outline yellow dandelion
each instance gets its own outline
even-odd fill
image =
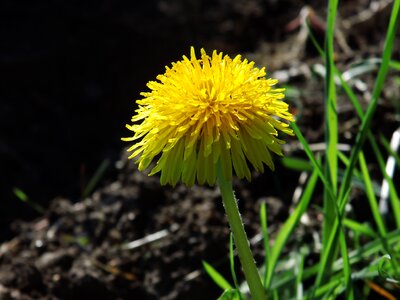
[[[217,176],[217,164],[221,165],[223,177],[231,181],[233,170],[239,178],[251,179],[249,163],[259,172],[263,172],[265,163],[269,168],[274,169],[271,152],[282,155],[281,146],[284,142],[278,138],[278,131],[293,135],[289,125],[281,120],[294,121],[292,114],[288,110],[288,105],[283,100],[284,96],[282,88],[273,88],[278,80],[266,78],[265,68],[254,68],[254,62],[250,62],[238,55],[233,59],[214,50],[211,57],[201,48],[201,58],[197,58],[192,46],[190,58],[183,56],[183,60],[173,63],[171,67],[166,67],[166,73],[157,76],[157,81],[151,81],[147,85],[151,91],[140,93],[144,98],[137,101],[139,107],[132,119],[133,125],[126,125],[128,129],[134,132],[133,136],[122,140],[136,142],[127,150],[131,152],[130,158],[137,157],[138,169],[144,171],[157,156],[157,163],[149,175],[161,172],[161,184],[176,184],[179,180],[190,186],[197,182],[201,184],[207,183],[211,185],[215,184]]]

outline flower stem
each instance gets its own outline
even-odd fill
[[[249,286],[250,292],[253,300],[265,300],[266,298],[265,291],[263,286],[250,249],[248,241],[237,205],[237,201],[233,193],[231,181],[227,181],[222,173],[221,166],[218,166],[218,181],[227,217],[233,234],[235,243],[246,280]]]

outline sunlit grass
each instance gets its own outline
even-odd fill
[[[392,155],[398,169],[400,165],[399,155],[392,150],[386,137],[382,136],[378,145],[376,136],[380,135],[371,125],[390,68],[398,70],[399,63],[391,59],[399,19],[400,1],[394,1],[387,29],[382,58],[374,60],[374,68],[365,68],[362,72],[378,71],[374,86],[370,86],[372,98],[364,112],[356,95],[335,65],[333,45],[338,1],[333,0],[328,3],[326,38],[325,47],[320,47],[310,32],[310,37],[317,49],[325,60],[325,116],[326,148],[320,159],[315,156],[297,123],[291,125],[309,160],[292,157],[283,159],[283,165],[291,169],[310,173],[308,180],[296,208],[282,226],[272,243],[269,236],[265,204],[260,206],[261,227],[264,240],[265,263],[261,269],[264,286],[268,293],[268,299],[349,299],[370,299],[372,293],[379,294],[382,299],[397,299],[391,294],[399,291],[400,271],[400,202],[397,188],[385,169],[385,155]],[[321,245],[321,256],[310,266],[305,263],[309,245],[300,245],[295,249],[285,249],[289,240],[298,226],[301,218],[312,202],[317,185],[323,185],[323,207],[324,221],[320,235]],[[338,150],[338,127],[339,121],[336,110],[336,100],[339,91],[344,91],[360,120],[361,124],[350,153],[349,157]],[[370,158],[372,163],[377,162],[382,176],[387,182],[389,187],[389,214],[382,215],[379,209],[378,198],[379,188],[371,178],[368,168]],[[365,211],[370,211],[372,218],[368,223],[363,223],[347,213],[346,206],[351,200],[351,193],[355,185],[364,191]],[[233,286],[224,284],[225,291],[220,299],[245,299],[245,291],[241,288],[243,295],[238,295],[237,283]],[[220,274],[215,270],[206,269],[210,276],[221,285]],[[366,157],[363,150],[366,144],[372,148],[373,157]],[[282,255],[284,249],[291,253]],[[386,150],[381,152],[380,145]],[[232,274],[236,283],[236,274]],[[231,264],[233,262],[231,248]]]

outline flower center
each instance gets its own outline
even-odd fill
[[[199,88],[200,86],[200,100],[210,105],[211,104],[216,100],[216,91],[213,83],[209,78],[209,80],[201,82]]]

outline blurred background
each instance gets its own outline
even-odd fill
[[[275,42],[282,38],[284,26],[299,13],[299,9],[308,1],[281,1],[265,0],[237,1],[217,0],[209,1],[159,0],[137,1],[20,1],[5,0],[0,3],[0,34],[1,38],[0,57],[0,159],[1,181],[0,239],[11,237],[6,226],[15,218],[32,218],[35,213],[14,195],[14,187],[22,190],[34,201],[46,206],[53,197],[61,195],[76,198],[81,195],[85,183],[105,159],[115,162],[126,145],[119,138],[130,133],[124,128],[134,111],[135,100],[139,98],[139,92],[146,90],[146,82],[154,79],[156,75],[164,72],[165,66],[189,53],[190,46],[218,49],[232,55],[245,52],[253,52],[261,41]]]

